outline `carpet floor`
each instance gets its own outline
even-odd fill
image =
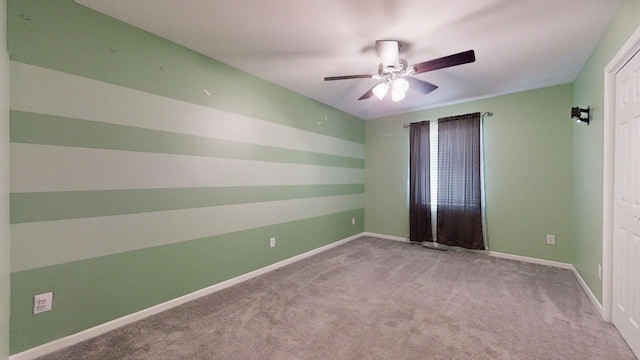
[[[513,261],[460,251],[441,252],[406,243],[364,237],[269,273],[40,358],[44,360],[71,359],[154,359],[467,359],[637,359],[611,324],[603,322],[570,270]]]

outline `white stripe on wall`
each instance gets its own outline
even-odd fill
[[[364,169],[297,164],[166,154],[42,145],[11,143],[11,192],[30,192],[169,188],[235,186],[303,185],[320,184],[355,184],[364,182]]]
[[[41,222],[11,225],[12,239],[12,271],[19,271],[151,247],[169,244],[232,232],[358,209],[363,207],[363,194],[349,195],[230,205],[123,215]]]
[[[252,118],[124,87],[19,62],[11,62],[11,109],[16,110],[131,126],[276,147],[358,158],[364,158],[364,145],[353,142]],[[313,119],[314,123],[325,123],[336,119]]]

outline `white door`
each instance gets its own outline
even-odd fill
[[[632,59],[616,74],[615,146],[614,175],[614,204],[613,269],[613,299],[612,320],[635,354],[640,358],[640,56],[637,52]]]

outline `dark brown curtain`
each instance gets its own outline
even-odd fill
[[[484,249],[482,225],[480,164],[480,113],[470,114],[438,119],[438,192],[437,215],[437,242],[447,245],[464,247],[470,249]]]
[[[430,186],[430,161],[429,122],[410,123],[410,200],[409,205],[410,209],[410,240],[419,242],[428,241],[433,241],[431,219]]]

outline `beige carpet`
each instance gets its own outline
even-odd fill
[[[440,252],[405,243],[371,238],[361,238],[265,275],[119,329],[42,358],[47,360],[64,359],[355,359],[636,359],[613,326],[603,322],[570,271],[456,251]]]

